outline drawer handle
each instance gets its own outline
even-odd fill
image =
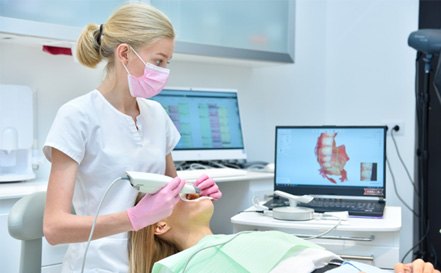
[[[375,236],[373,235],[368,236],[370,237],[365,237],[347,236],[340,236],[324,235],[326,236],[321,236],[316,239],[322,239],[341,240],[360,241],[373,241],[375,238]],[[309,238],[315,236],[315,235],[300,234],[296,234],[294,235],[300,238]]]
[[[372,261],[372,262],[374,261],[374,257],[372,256],[367,256],[351,255],[339,255],[342,259],[347,260],[357,260],[368,261]]]

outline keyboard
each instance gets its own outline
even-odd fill
[[[381,200],[367,200],[351,199],[329,198],[314,198],[310,203],[304,204],[306,203],[298,204],[299,206],[313,208],[315,212],[345,211],[348,211],[349,215],[360,216],[383,216],[385,206],[385,202]]]
[[[348,211],[348,215],[359,216],[372,216],[379,217],[383,216],[385,206],[385,202],[381,200],[365,200],[351,199],[329,198],[319,198],[315,197],[310,203],[299,203],[298,206],[301,207],[306,207],[314,209],[314,211],[320,213],[324,212],[339,211]],[[289,206],[289,202],[287,199],[280,197],[269,200],[265,204],[262,204],[270,209],[277,207],[285,206]]]
[[[187,180],[195,180],[197,179],[204,174],[205,174],[214,179],[218,178],[231,177],[238,177],[243,176],[247,174],[247,171],[243,169],[227,168],[228,167],[224,168],[215,168],[199,169],[185,170],[177,171],[179,177],[184,179]]]

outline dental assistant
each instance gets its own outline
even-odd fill
[[[86,259],[85,272],[128,272],[127,232],[141,229],[169,216],[179,199],[179,192],[186,182],[177,176],[171,152],[179,140],[180,135],[160,103],[147,99],[161,92],[167,81],[170,72],[166,67],[173,54],[175,33],[172,24],[162,12],[146,4],[132,3],[121,6],[103,25],[91,24],[87,25],[80,36],[77,45],[77,58],[81,64],[93,68],[104,59],[107,63],[105,79],[93,90],[64,104],[58,111],[43,147],[44,154],[51,163],[43,228],[46,239],[52,244],[70,243],[63,262],[63,272],[80,272],[87,241],[98,205],[110,184],[114,183],[103,202]],[[135,205],[135,199],[138,193],[127,181],[117,179],[125,175],[126,171],[138,171],[163,174],[176,178],[154,195],[146,195]],[[201,194],[217,200],[222,196],[216,183],[205,174],[194,183],[201,189]]]

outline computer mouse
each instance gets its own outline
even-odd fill
[[[273,173],[275,168],[275,164],[273,163],[268,163],[268,165],[267,163],[263,169],[265,172],[269,172]]]

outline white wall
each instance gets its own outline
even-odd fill
[[[257,121],[249,126],[247,133],[261,136],[253,139],[247,138],[248,154],[253,158],[271,160],[274,152],[274,126],[287,124],[296,125],[322,124],[363,125],[375,125],[393,121],[401,122],[405,126],[403,135],[395,137],[400,152],[409,170],[413,175],[415,130],[414,79],[415,75],[414,62],[416,52],[407,45],[407,36],[418,27],[418,0],[305,0],[297,1],[296,14],[296,47],[295,64],[291,65],[254,69],[248,92],[252,92],[258,96],[246,93],[248,101],[252,101],[256,105],[254,114]],[[389,170],[387,176],[387,200],[389,205],[402,206],[401,258],[412,247],[412,213],[397,199]],[[398,193],[412,206],[413,204],[413,189],[397,156],[391,137],[387,137],[388,157],[396,179]]]
[[[170,86],[183,86],[225,88],[237,88],[240,92],[240,102],[246,149],[250,160],[274,161],[274,125],[332,124],[380,124],[386,121],[401,121],[405,126],[404,135],[396,138],[405,163],[413,173],[414,133],[414,51],[407,46],[407,35],[418,27],[418,0],[296,0],[296,25],[295,64],[270,65],[256,68],[215,63],[202,63],[176,60],[171,65],[172,73]],[[96,86],[102,76],[102,71],[83,68],[67,56],[52,56],[42,52],[38,46],[24,45],[3,40],[0,44],[0,83],[29,85],[38,92],[38,143],[41,147],[56,111],[63,102],[89,91]],[[399,188],[400,194],[411,203],[413,199],[412,188],[398,160],[389,136],[388,141],[388,154]],[[412,219],[410,212],[403,206],[403,227],[401,235],[401,256],[411,247]],[[387,196],[389,205],[401,205],[394,193],[390,174],[388,173]],[[42,168],[38,175],[45,178],[48,173],[48,163],[44,161]]]
[[[340,0],[332,5],[328,4],[327,33],[327,65],[326,85],[327,89],[326,102],[326,123],[368,124],[381,124],[390,121],[398,121],[404,124],[404,134],[395,138],[401,154],[407,166],[413,174],[414,167],[415,105],[414,95],[415,63],[416,51],[407,45],[408,34],[417,29],[418,15],[418,1],[408,0],[382,0],[356,1]],[[388,205],[402,205],[401,258],[412,246],[412,227],[413,215],[399,200],[395,194],[392,177],[388,169],[387,178],[387,190],[386,195]],[[396,179],[397,190],[402,197],[409,205],[413,207],[413,190],[403,168],[398,159],[392,137],[387,138],[387,155],[394,175]]]

